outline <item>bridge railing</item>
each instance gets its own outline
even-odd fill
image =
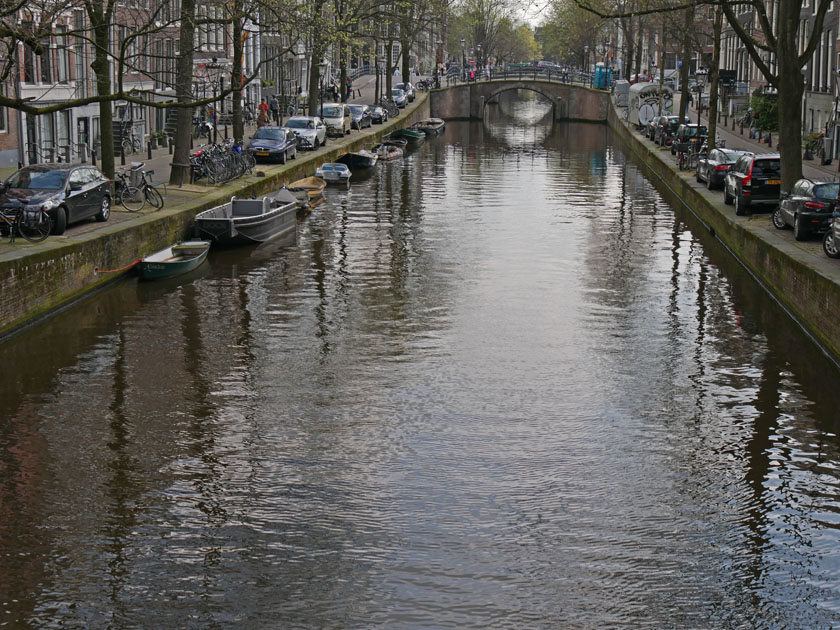
[[[559,70],[555,68],[541,68],[536,66],[524,68],[519,67],[511,69],[493,70],[480,72],[476,71],[471,78],[469,70],[463,70],[457,66],[450,69],[445,78],[446,84],[449,86],[482,81],[498,80],[537,81],[546,81],[567,84],[574,84],[592,87],[593,79],[593,74],[575,70]]]

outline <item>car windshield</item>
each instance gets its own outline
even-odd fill
[[[720,153],[721,157],[725,161],[729,163],[733,163],[737,161],[741,154],[736,152],[730,151],[722,151],[721,149]]]
[[[677,120],[672,120],[668,121],[668,128],[672,130],[677,129],[680,123],[679,124],[679,119],[675,119]]]
[[[392,96],[401,96],[403,95],[403,91],[402,90],[397,88],[393,88],[392,91]]]
[[[253,138],[256,139],[260,139],[283,140],[285,136],[285,131],[281,129],[274,129],[262,128],[257,131]]]
[[[25,189],[59,190],[64,187],[67,171],[63,170],[46,170],[32,167],[22,169],[13,175],[9,180],[9,184],[10,188]]]
[[[304,119],[291,119],[286,122],[286,126],[289,128],[302,129],[314,129],[315,125],[312,120]]]
[[[699,128],[695,126],[693,127],[686,127],[683,134],[687,137],[695,137],[699,134],[704,136],[706,133],[706,128],[701,126]]]
[[[323,107],[322,110],[321,115],[325,117],[333,118],[342,117],[342,108],[338,107]]]
[[[815,197],[826,199],[836,199],[840,190],[840,183],[828,183],[826,184],[819,184],[814,187],[814,191]]]
[[[780,175],[780,160],[776,159],[759,159],[754,162],[752,173],[752,177],[772,177]]]
[[[363,111],[363,106],[359,105],[349,105],[349,107],[352,113],[357,114],[362,114],[364,110]]]

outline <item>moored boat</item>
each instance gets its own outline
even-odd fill
[[[418,144],[424,142],[427,134],[423,131],[412,129],[398,129],[391,132],[387,138],[390,139],[404,139],[409,144]]]
[[[261,199],[238,199],[234,197],[228,202],[197,214],[195,218],[195,225],[199,234],[221,245],[232,246],[260,243],[289,234],[296,229],[296,215],[299,199],[288,190],[281,189],[272,195],[266,196]]]
[[[377,154],[379,160],[384,161],[391,161],[400,158],[404,155],[404,151],[402,147],[393,143],[382,143],[374,146],[371,150]]]
[[[345,164],[334,162],[326,162],[316,169],[315,175],[325,180],[329,184],[335,184],[349,186],[352,174],[350,170]]]
[[[410,127],[419,131],[423,131],[427,135],[438,135],[443,132],[445,125],[445,120],[438,118],[429,118],[418,121]]]
[[[376,163],[378,159],[377,153],[364,149],[358,151],[348,153],[339,158],[338,157],[338,162],[345,164],[351,169],[355,169],[372,168]]]
[[[293,182],[283,187],[290,192],[297,198],[299,203],[298,207],[302,210],[308,210],[324,201],[324,190],[327,184],[325,180],[319,177],[310,176]]]
[[[195,240],[177,243],[139,260],[135,267],[141,279],[149,280],[172,277],[189,272],[199,267],[206,259],[210,246],[210,241]]]

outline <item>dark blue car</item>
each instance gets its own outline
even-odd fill
[[[296,158],[297,142],[297,137],[293,131],[284,127],[266,126],[257,130],[246,150],[253,155],[257,162],[264,161],[278,161],[283,165],[287,160]]]

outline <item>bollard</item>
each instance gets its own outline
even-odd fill
[[[192,134],[190,136],[190,149],[193,150],[194,148],[194,140]]]
[[[229,125],[225,124],[224,129],[224,140],[227,141],[228,139],[228,126]]]
[[[173,154],[174,146],[174,145],[173,141],[171,137],[168,138],[168,142],[169,154],[171,155]]]
[[[96,151],[97,150],[93,149],[91,151],[91,162],[92,166],[96,166]]]
[[[147,143],[147,156],[150,161],[152,158],[152,143],[150,139]]]
[[[121,144],[120,149],[120,157],[121,165],[124,166],[126,165],[126,161],[125,150],[123,146]]]
[[[767,137],[767,142],[768,148],[772,148],[772,137],[770,132],[768,132]]]

